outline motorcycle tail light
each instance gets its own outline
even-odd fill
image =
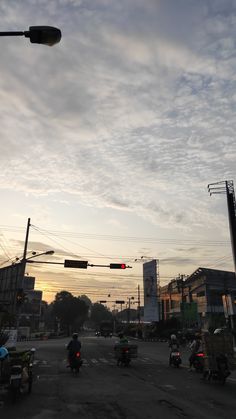
[[[76,355],[77,358],[81,357],[80,356],[80,352],[77,352]]]

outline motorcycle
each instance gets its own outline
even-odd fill
[[[126,367],[130,364],[131,360],[131,356],[130,349],[129,347],[122,347],[121,350],[119,357],[117,360],[117,365],[126,366]]]
[[[204,371],[203,378],[204,380],[211,381],[211,380],[216,381],[223,385],[225,384],[226,380],[226,379],[231,373],[229,369],[227,356],[222,354],[221,354],[216,357],[215,362],[216,360],[216,368],[213,369],[209,368],[208,370]]]
[[[193,364],[192,362],[194,369],[195,367],[196,372],[203,372],[204,366],[204,358],[205,354],[201,351],[200,351],[195,354],[193,360]]]
[[[8,389],[12,402],[15,402],[21,393],[26,393],[30,394],[32,390],[33,378],[33,364],[35,349],[31,349],[30,351],[24,351],[20,353],[13,357],[13,354],[11,354],[10,359],[10,369]]]
[[[173,365],[178,368],[182,362],[181,358],[180,353],[179,351],[171,351],[170,355],[169,364],[170,366]]]
[[[78,374],[81,366],[82,366],[83,362],[81,357],[81,353],[80,350],[69,355],[69,366],[72,372]]]

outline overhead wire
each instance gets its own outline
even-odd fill
[[[37,227],[41,231],[53,234],[58,234],[61,236],[77,237],[89,239],[107,240],[114,241],[132,241],[156,243],[164,243],[171,244],[169,243],[180,244],[198,244],[201,246],[214,246],[225,245],[230,242],[227,240],[209,240],[195,239],[183,238],[185,239],[177,238],[162,238],[134,236],[126,236],[110,235],[87,233],[82,233],[66,231],[52,230],[48,230]],[[19,227],[15,227],[0,225],[0,229],[8,231],[21,230],[24,228]]]

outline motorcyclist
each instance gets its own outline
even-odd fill
[[[189,371],[191,371],[193,366],[194,360],[197,353],[198,352],[201,350],[201,342],[200,335],[198,334],[196,334],[193,340],[190,345],[191,354],[189,358]]]
[[[121,363],[126,361],[127,360],[127,354],[129,359],[129,355],[126,352],[126,350],[124,353],[122,348],[126,348],[127,343],[128,345],[128,340],[126,336],[125,336],[123,332],[122,332],[118,335],[119,337],[119,344],[121,345],[120,352],[119,356],[117,360],[117,365],[119,366]]]
[[[70,365],[70,360],[77,352],[81,350],[81,343],[79,339],[78,341],[78,333],[73,333],[72,338],[72,339],[67,346],[68,354],[68,361]]]
[[[169,344],[170,351],[169,358],[169,365],[171,365],[171,356],[172,352],[180,351],[179,350],[179,343],[177,338],[175,334],[171,334]]]
[[[125,337],[123,332],[119,334],[119,339],[120,339],[119,343],[121,344],[125,344],[129,342],[128,341],[127,337]]]

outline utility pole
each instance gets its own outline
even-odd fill
[[[128,319],[128,323],[130,323],[130,308],[131,302],[129,301],[134,300],[134,297],[128,297],[128,313],[127,317]]]
[[[210,195],[215,194],[226,194],[228,211],[229,228],[230,232],[231,244],[233,257],[235,276],[236,280],[236,205],[234,189],[234,185],[232,180],[227,180],[207,185]],[[230,316],[230,321],[231,329],[235,330],[235,315],[233,311]],[[232,298],[232,296],[229,292],[222,297],[227,303],[227,300]],[[236,344],[235,340],[235,333],[233,336],[234,341],[234,345]]]
[[[26,233],[25,243],[24,246],[24,250],[23,257],[22,261],[25,261],[27,253],[28,240],[29,234],[30,222],[30,218],[28,218]]]
[[[229,227],[231,240],[231,244],[234,264],[235,273],[236,275],[236,206],[234,188],[233,181],[231,180],[225,180],[227,181],[222,181],[214,183],[208,185],[208,191],[210,195],[217,194],[226,194],[227,200],[228,211]]]
[[[16,327],[18,330],[20,320],[21,308],[20,304],[17,308],[16,301],[16,296],[18,288],[23,288],[25,272],[26,264],[26,260],[28,243],[30,224],[30,218],[28,218],[26,233],[24,248],[23,257],[20,263],[21,263],[22,268],[21,273],[19,284],[17,284],[15,292],[15,304],[16,323]]]
[[[141,314],[140,311],[140,287],[138,284],[138,324],[140,325]]]

